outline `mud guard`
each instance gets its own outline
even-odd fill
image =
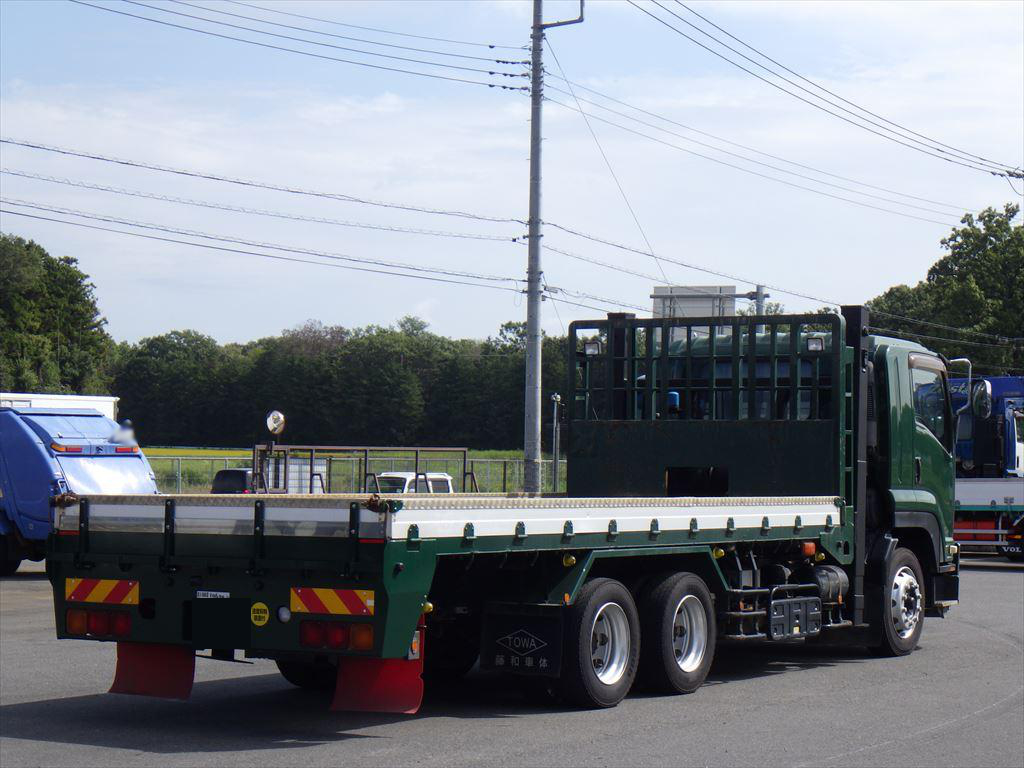
[[[128,642],[117,642],[117,661],[115,677],[109,692],[186,700],[190,697],[194,679],[195,653],[191,647],[163,644],[151,644]]]
[[[392,659],[347,657],[339,658],[335,691],[331,711],[359,711],[404,714],[416,714],[422,702],[424,690],[422,674],[424,666],[424,632],[421,626],[417,631],[417,639],[412,648],[417,652],[408,654],[416,657]]]

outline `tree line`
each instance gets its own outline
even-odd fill
[[[431,332],[421,319],[406,316],[391,327],[344,328],[312,321],[278,335],[242,344],[223,344],[195,330],[174,331],[132,343],[113,341],[97,305],[93,285],[71,257],[53,257],[36,243],[5,233],[0,239],[0,390],[119,395],[121,417],[132,419],[142,443],[152,445],[243,446],[266,436],[262,418],[271,408],[283,411],[288,417],[287,443],[464,446],[482,449],[512,449],[522,447],[525,323],[508,322],[485,340],[448,338]],[[873,325],[915,340],[950,357],[969,356],[982,373],[1024,373],[1024,333],[1024,227],[1014,221],[1019,209],[1014,204],[966,216],[940,244],[945,253],[917,286],[895,286],[871,301]],[[566,337],[544,338],[542,386],[544,403],[566,386]],[[543,408],[545,441],[550,433],[550,408]]]

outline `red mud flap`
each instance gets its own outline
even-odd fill
[[[335,693],[330,710],[338,710],[416,714],[421,704],[424,692],[423,669],[423,629],[419,628],[409,655],[415,658],[393,659],[345,657],[339,658]]]
[[[110,689],[111,693],[142,695],[185,700],[190,697],[194,679],[195,653],[193,648],[175,645],[117,642],[117,663],[114,681]]]

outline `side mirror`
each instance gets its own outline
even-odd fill
[[[978,418],[984,420],[989,418],[992,413],[992,392],[991,383],[985,380],[981,380],[974,383],[972,390],[971,401],[971,405],[972,413]]]

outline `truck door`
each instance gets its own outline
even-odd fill
[[[913,482],[921,501],[935,504],[940,529],[945,537],[952,529],[953,503],[953,427],[946,369],[939,359],[931,355],[913,353],[908,356],[915,418],[914,437]]]

